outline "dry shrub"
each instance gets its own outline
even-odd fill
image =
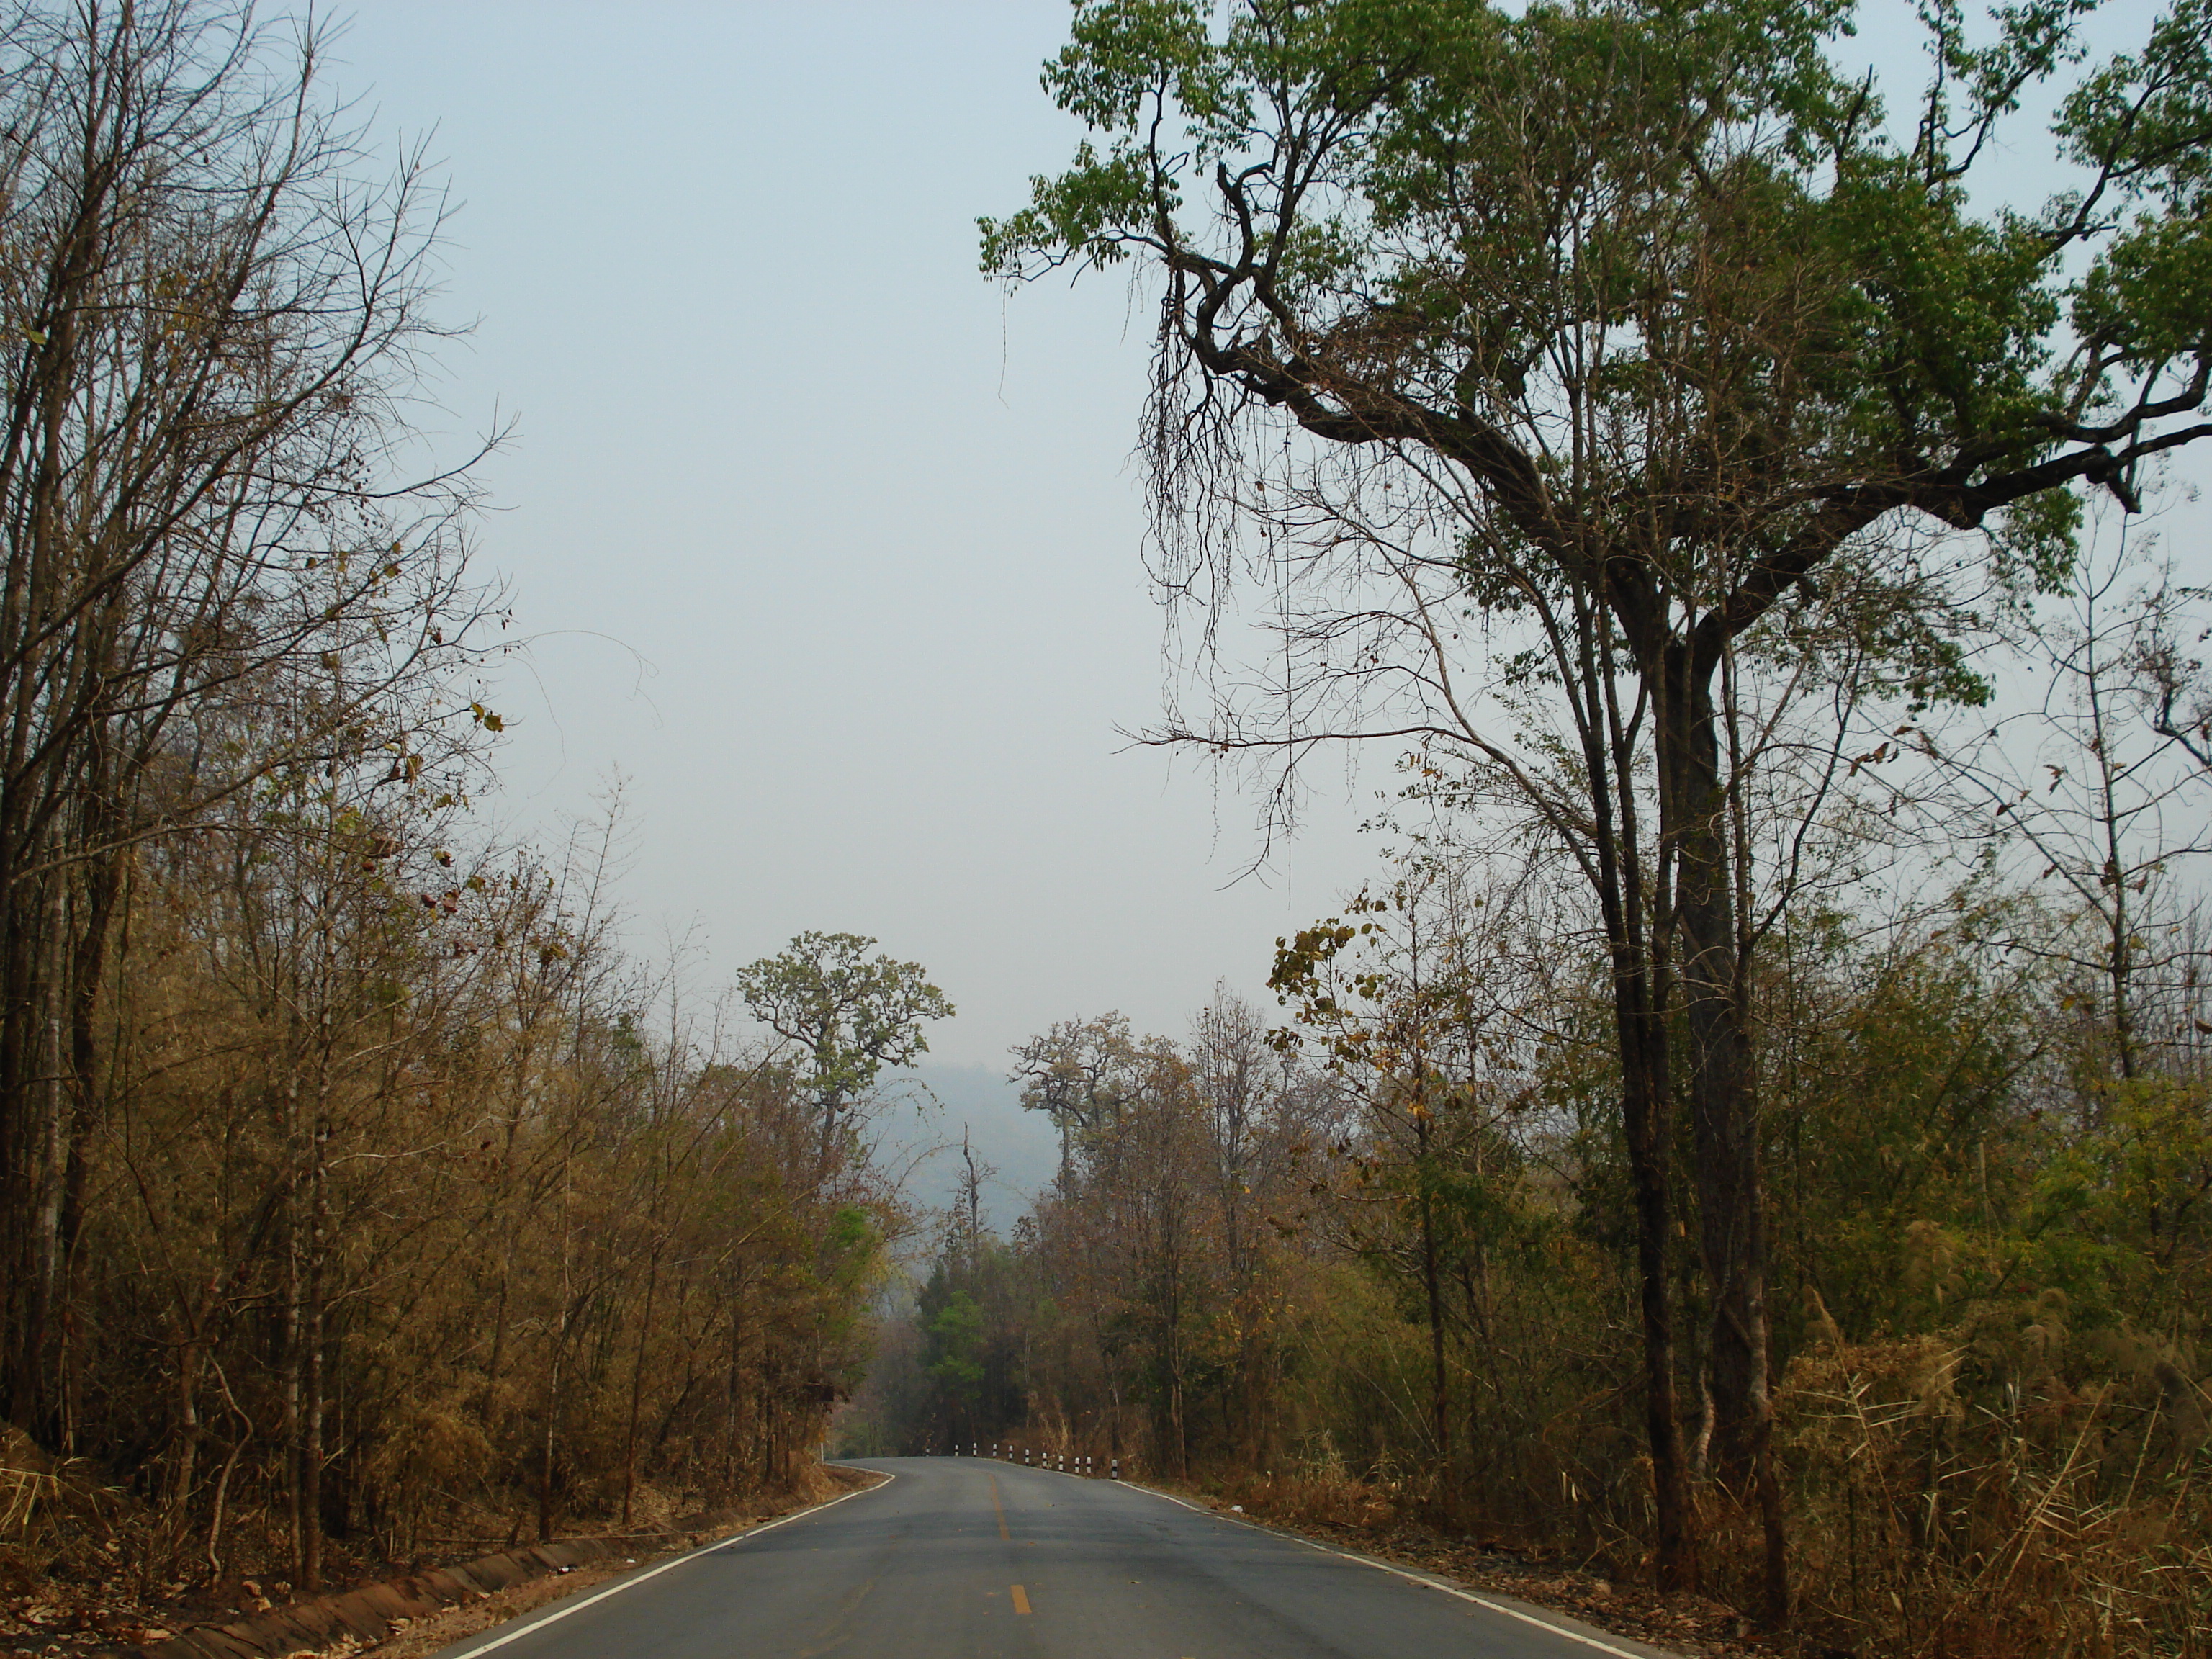
[[[59,1485],[50,1461],[14,1425],[0,1424],[0,1539],[15,1543],[28,1540],[45,1512],[48,1512],[59,1497]]]
[[[1284,1469],[1246,1472],[1224,1484],[1221,1496],[1253,1513],[1291,1523],[1311,1522],[1373,1531],[1386,1529],[1405,1517],[1413,1499],[1406,1482],[1388,1465],[1365,1478],[1352,1475],[1340,1455],[1326,1445]]]
[[[21,1556],[50,1553],[89,1541],[111,1542],[123,1503],[121,1494],[92,1478],[91,1467],[82,1460],[57,1459],[41,1451],[20,1428],[0,1422],[0,1548]]]
[[[411,1558],[423,1547],[428,1522],[454,1516],[483,1485],[495,1462],[495,1450],[471,1413],[454,1401],[415,1404],[391,1423],[366,1462],[364,1473],[370,1510],[376,1516],[387,1557],[396,1560]]]
[[[2125,1328],[2073,1336],[2063,1296],[2049,1291],[2036,1297],[1972,1306],[1956,1326],[1935,1334],[1850,1345],[1819,1309],[1825,1339],[1793,1361],[1778,1399],[1779,1441],[1799,1516],[1795,1547],[1801,1619],[1808,1629],[1855,1653],[1992,1659],[2026,1654],[2202,1656],[2212,1648],[2212,1509],[2208,1509],[2203,1401],[2188,1352]]]

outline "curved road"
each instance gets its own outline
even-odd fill
[[[895,1477],[890,1482],[583,1593],[446,1649],[438,1659],[498,1653],[502,1659],[1666,1659],[1660,1650],[1499,1598],[1474,1597],[1117,1483],[974,1459],[890,1458],[854,1461]]]

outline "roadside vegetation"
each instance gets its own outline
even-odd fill
[[[625,955],[616,938],[617,809],[551,848],[501,843],[481,821],[501,721],[481,686],[508,626],[503,602],[469,567],[473,455],[437,456],[413,426],[444,331],[431,306],[443,200],[418,156],[378,151],[325,92],[315,27],[201,0],[82,6],[25,0],[0,8],[0,1644],[131,1638],[180,1599],[220,1618],[385,1570],[593,1528],[651,1529],[809,1480],[826,1413],[864,1362],[864,1300],[905,1212],[867,1156],[877,1069],[925,1048],[920,1022],[951,1011],[922,974],[854,935],[803,935],[721,1003],[691,1005],[673,969]]]
[[[1089,131],[1072,165],[981,228],[984,270],[1012,286],[1121,266],[1159,319],[1146,418],[1154,575],[1185,647],[1153,739],[1236,769],[1285,832],[1316,751],[1354,744],[1402,769],[1376,880],[1276,949],[1266,1017],[1224,1003],[1172,1042],[1094,1019],[1040,1037],[1018,1065],[1068,1138],[1064,1172],[1006,1241],[953,1230],[872,1419],[904,1442],[1054,1436],[1292,1511],[1417,1516],[1721,1600],[1819,1647],[1883,1653],[2200,1652],[2211,1624],[2203,1331],[2212,1158],[2202,857],[2211,805],[2203,599],[2160,562],[2149,526],[2205,438],[2212,292],[2202,240],[2212,136],[2212,15],[2192,0],[2127,20],[2075,4],[1860,15],[1846,5],[1084,0],[1043,86]]]
[[[1221,993],[1178,1034],[1079,1009],[1009,1055],[1009,1075],[1059,1135],[1059,1172],[1005,1233],[985,1224],[990,1147],[963,1143],[962,1199],[927,1233],[872,1149],[885,1085],[953,1008],[924,969],[858,934],[806,932],[711,996],[620,943],[620,803],[552,846],[508,844],[483,826],[502,720],[485,689],[509,618],[469,561],[474,464],[422,434],[442,200],[417,155],[380,153],[324,93],[316,33],[215,0],[9,1],[0,17],[0,1606],[9,1641],[137,1639],[163,1605],[243,1610],[398,1565],[585,1529],[652,1531],[811,1491],[825,1436],[854,1453],[1018,1443],[1209,1490],[1251,1510],[1459,1559],[1483,1545],[1726,1613],[1810,1654],[2204,1654],[2212,1625],[2212,692],[2188,490],[2212,383],[2212,9],[2194,0],[2122,24],[2076,3],[1916,9],[1912,58],[1859,64],[1844,4],[1082,0],[1045,87],[1091,138],[981,241],[997,280],[1124,266],[1160,319],[1145,430],[1157,580],[1184,646],[1153,742],[1212,757],[1261,803],[1261,842],[1293,830],[1307,763],[1347,744],[1395,768],[1370,883],[1249,963],[1272,1002]],[[2030,200],[1990,169],[2024,153],[2045,165]]]

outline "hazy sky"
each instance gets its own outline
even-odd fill
[[[367,0],[336,47],[334,75],[388,145],[427,135],[454,191],[446,315],[478,326],[442,358],[450,443],[512,415],[517,434],[482,471],[495,507],[481,531],[483,563],[513,582],[517,630],[535,644],[496,699],[511,724],[500,822],[546,842],[620,769],[627,775],[635,861],[623,889],[641,951],[695,927],[702,989],[805,928],[861,932],[929,966],[962,1013],[932,1037],[939,1059],[1001,1069],[1006,1048],[1056,1019],[1121,1008],[1143,1029],[1178,1034],[1218,977],[1256,994],[1276,936],[1320,915],[1376,868],[1376,844],[1354,830],[1391,774],[1383,756],[1317,800],[1307,830],[1264,880],[1231,884],[1255,850],[1252,807],[1197,763],[1125,743],[1159,708],[1163,629],[1144,581],[1139,471],[1130,457],[1144,392],[1151,313],[1113,276],[1005,295],[976,274],[975,217],[1020,205],[1029,175],[1062,166],[1078,134],[1037,87],[1037,65],[1065,39],[1066,0],[903,0],[899,3],[512,3]],[[1887,0],[1868,11],[1854,51],[1917,81],[1917,34]],[[2032,198],[2051,186],[2033,146],[1995,158],[2000,182]],[[2123,0],[2094,27],[2136,38],[2148,0]],[[2177,549],[2201,573],[2203,508]]]
[[[930,967],[961,1013],[932,1038],[942,1058],[1000,1066],[1006,1047],[1054,1020],[1121,1007],[1141,1027],[1177,1034],[1219,975],[1256,994],[1276,935],[1323,912],[1375,858],[1342,790],[1267,884],[1229,884],[1255,849],[1251,810],[1197,765],[1124,744],[1159,707],[1162,628],[1144,583],[1139,471],[1130,460],[1145,381],[1149,319],[1115,278],[1004,296],[976,273],[975,216],[1019,205],[1029,175],[1063,163],[1077,133],[1037,88],[1037,65],[1065,37],[1065,0],[962,3],[571,4],[368,0],[337,45],[333,75],[388,143],[428,133],[454,194],[445,315],[478,325],[443,356],[441,394],[456,439],[512,414],[517,435],[482,471],[495,506],[480,534],[483,563],[510,580],[533,672],[499,693],[511,726],[500,820],[545,839],[619,768],[628,777],[635,860],[623,889],[641,950],[697,923],[709,983],[807,927],[866,933]]]

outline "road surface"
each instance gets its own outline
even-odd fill
[[[496,1654],[504,1659],[1664,1659],[1658,1650],[1535,1608],[1442,1590],[1391,1571],[1106,1480],[1088,1480],[983,1459],[890,1458],[853,1461],[895,1477],[885,1485],[580,1594],[446,1649],[438,1659]]]

